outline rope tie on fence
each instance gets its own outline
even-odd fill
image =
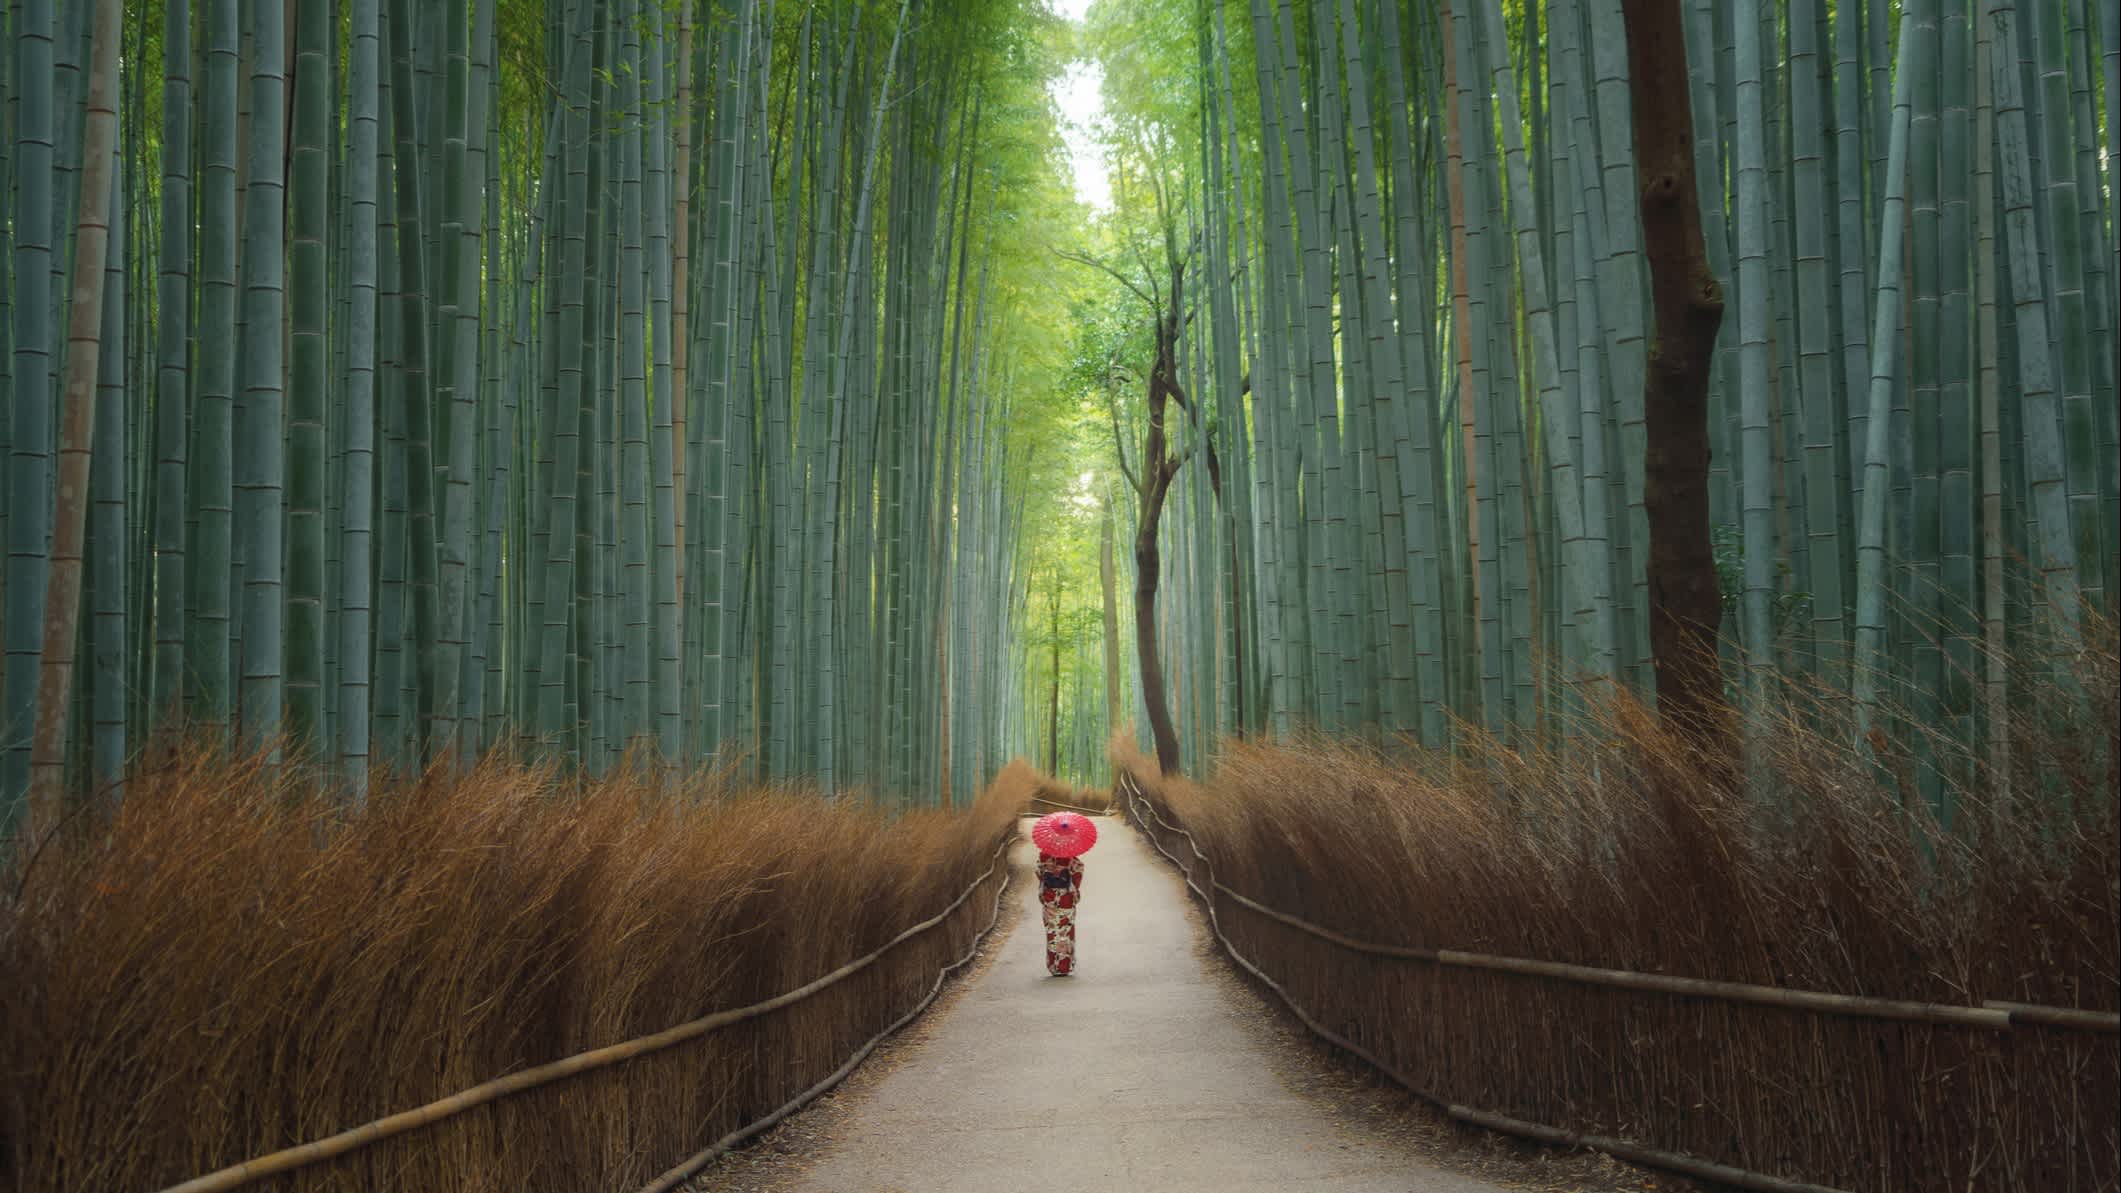
[[[159,1193],[216,1193],[334,1158],[408,1131],[437,1123],[474,1108],[570,1077],[662,1050],[800,1002],[864,970],[898,946],[943,924],[1001,867],[1003,855],[1017,837],[1013,833],[998,844],[987,869],[938,914],[909,927],[872,952],[803,985],[750,1006],[715,1012],[657,1033],[587,1051],[492,1080],[415,1108],[218,1170],[169,1187]],[[715,1156],[774,1123],[845,1076],[882,1039],[911,1019],[908,1015],[863,1047],[849,1065],[761,1122],[738,1131],[693,1158],[702,1166]],[[669,1185],[650,1185],[659,1192],[673,1187],[696,1167]],[[924,1008],[936,996],[933,989],[920,1006]],[[961,960],[941,972],[946,974],[965,962]]]

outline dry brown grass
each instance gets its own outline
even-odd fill
[[[672,790],[625,774],[578,789],[550,772],[491,762],[463,779],[380,788],[364,813],[343,817],[288,770],[193,752],[133,781],[123,808],[39,856],[0,916],[0,1186],[13,1190],[149,1189],[402,1110],[514,1070],[761,1000],[857,958],[949,903],[984,870],[1039,778],[1013,763],[969,811],[896,813],[791,787],[740,789],[713,775]],[[646,1058],[558,1083],[256,1188],[280,1190],[574,1190],[634,1188],[701,1145],[789,1100],[922,997],[942,964],[961,953],[987,917],[986,899],[974,898],[945,924],[806,1002]]]
[[[1057,780],[1047,779],[1041,782],[1026,810],[1030,814],[1039,815],[1058,810],[1075,810],[1097,814],[1113,811],[1113,798],[1110,789],[1075,787]]]
[[[1888,742],[1883,767],[1863,757],[1826,704],[1791,695],[1750,792],[1706,780],[1713,771],[1634,703],[1616,700],[1592,713],[1598,731],[1567,751],[1516,751],[1470,739],[1455,763],[1317,739],[1276,747],[1231,743],[1216,760],[1210,782],[1156,781],[1154,763],[1116,741],[1113,758],[1199,839],[1221,881],[1271,906],[1360,939],[1843,993],[1963,1004],[1995,999],[2121,1010],[2121,832],[2117,832],[2116,656],[2110,628],[2067,681],[2021,693],[2013,713],[2011,790],[1936,739],[1929,746],[1953,784],[1958,823],[1948,831],[1908,798],[1921,758]],[[1317,1018],[1448,1100],[1525,1119],[1647,1143],[1770,1174],[1862,1190],[2111,1190],[2121,1184],[2121,1057],[2115,1037],[2018,1027],[2007,1033],[1824,1016],[1357,955],[1223,900],[1225,932]]]

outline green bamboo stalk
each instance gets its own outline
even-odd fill
[[[5,709],[0,714],[0,825],[15,826],[31,784],[30,733],[36,719],[50,557],[46,538],[52,516],[54,331],[52,306],[30,292],[13,300],[9,463],[7,473],[9,511],[5,635]],[[18,285],[33,285],[53,270],[54,173],[53,14],[51,0],[23,0],[14,15],[14,214],[13,276]]]
[[[1568,439],[1570,426],[1578,424],[1579,410],[1562,389],[1553,312],[1525,154],[1515,81],[1507,59],[1500,1],[1481,7],[1487,21],[1486,40],[1490,50],[1490,72],[1498,95],[1526,315],[1534,353],[1534,367],[1550,479],[1557,494],[1554,507],[1565,562],[1561,578],[1568,606],[1585,636],[1579,653],[1569,655],[1586,679],[1612,679],[1618,674],[1612,571],[1603,519],[1588,517],[1583,500],[1584,484]]]
[[[90,761],[87,776],[100,798],[122,801],[129,758],[130,652],[128,648],[130,537],[127,500],[129,457],[126,381],[127,304],[126,219],[116,217],[125,210],[123,150],[112,146],[108,211],[110,218],[98,334],[93,437],[96,449],[90,461],[88,548],[89,604],[92,618],[87,635],[90,648],[89,711]],[[84,345],[70,344],[70,352],[86,352]]]
[[[1398,262],[1398,340],[1406,355],[1403,372],[1414,406],[1404,413],[1413,469],[1405,483],[1414,507],[1406,519],[1410,563],[1415,571],[1415,680],[1421,696],[1421,743],[1435,749],[1444,743],[1444,713],[1451,697],[1444,636],[1447,600],[1440,549],[1450,503],[1442,500],[1442,455],[1436,443],[1436,401],[1430,308],[1437,288],[1420,273],[1426,246],[1419,222],[1413,131],[1408,124],[1408,91],[1398,5],[1388,0],[1379,4],[1385,53],[1385,107],[1391,118],[1391,186],[1396,236],[1393,252]]]
[[[1567,186],[1573,174],[1575,200],[1558,226],[1557,240],[1567,245],[1571,281],[1558,292],[1573,308],[1566,312],[1577,327],[1573,337],[1557,329],[1558,348],[1573,348],[1573,355],[1560,358],[1565,370],[1573,364],[1576,392],[1573,452],[1581,463],[1583,501],[1582,518],[1587,534],[1605,537],[1609,558],[1603,563],[1614,605],[1612,630],[1616,679],[1632,673],[1629,643],[1634,639],[1628,600],[1633,588],[1623,548],[1627,534],[1626,478],[1613,479],[1607,453],[1609,438],[1619,439],[1605,414],[1608,403],[1606,362],[1599,348],[1602,306],[1595,263],[1602,253],[1601,212],[1594,213],[1591,204],[1598,201],[1599,188],[1593,176],[1588,129],[1588,112],[1566,81],[1557,85],[1552,111],[1568,125],[1557,173]],[[1576,32],[1570,11],[1562,9],[1550,25],[1561,48],[1573,51]],[[1556,77],[1573,74],[1557,64]],[[1556,494],[1557,505],[1567,500],[1566,494]]]
[[[1743,579],[1742,632],[1749,692],[1757,706],[1773,668],[1773,565],[1776,552],[1772,525],[1768,369],[1768,249],[1762,84],[1762,48],[1759,43],[1761,6],[1734,11],[1737,137],[1735,155],[1736,292],[1742,467]]]
[[[658,746],[665,761],[680,761],[682,746],[682,687],[679,594],[681,530],[677,497],[682,485],[678,444],[683,441],[673,401],[682,391],[683,318],[673,308],[683,301],[683,280],[673,281],[671,172],[667,164],[674,132],[681,138],[688,127],[683,79],[688,72],[689,4],[678,9],[680,79],[675,117],[665,101],[669,70],[665,59],[666,15],[659,6],[651,6],[647,51],[645,104],[654,115],[646,144],[648,285],[653,329],[651,463],[654,479],[653,538],[655,723]],[[683,279],[685,164],[683,142],[679,142],[676,274]]]
[[[1271,723],[1277,735],[1287,736],[1310,707],[1312,616],[1318,608],[1308,598],[1303,550],[1307,528],[1299,498],[1298,479],[1306,453],[1302,451],[1296,400],[1299,373],[1291,348],[1301,341],[1300,318],[1303,277],[1298,267],[1292,197],[1283,160],[1282,116],[1285,109],[1279,98],[1279,46],[1265,0],[1253,0],[1251,11],[1262,145],[1263,232],[1268,238],[1267,269],[1275,278],[1272,309],[1263,319],[1267,344],[1255,364],[1255,417],[1262,425],[1262,440],[1272,448],[1266,469],[1274,476],[1277,572],[1288,602],[1277,601],[1274,635],[1279,641],[1268,686]]]
[[[608,746],[607,633],[602,602],[610,563],[606,456],[610,443],[605,418],[611,404],[603,398],[614,386],[608,340],[613,333],[617,223],[609,203],[614,172],[612,96],[615,29],[606,12],[593,14],[589,125],[588,203],[580,376],[575,428],[578,449],[572,481],[577,509],[568,667],[571,677],[569,722],[575,760],[591,774],[603,773]]]
[[[1869,226],[1865,216],[1866,156],[1864,150],[1863,98],[1861,5],[1836,5],[1833,20],[1834,55],[1833,82],[1833,168],[1835,195],[1835,234],[1839,265],[1837,284],[1840,313],[1841,372],[1848,459],[1845,475],[1853,478],[1861,474],[1866,437],[1862,421],[1868,417],[1858,395],[1868,392],[1869,346],[1865,301],[1870,292],[1867,276],[1870,261]],[[1853,502],[1843,501],[1839,519],[1845,575],[1852,557]],[[1842,610],[1846,614],[1854,598],[1845,595]]]
[[[80,599],[84,532],[90,487],[106,276],[114,194],[117,190],[117,100],[121,0],[99,0],[95,7],[83,135],[82,171],[73,267],[80,279],[68,308],[67,359],[56,448],[57,478],[44,602],[43,642],[37,660],[35,722],[30,748],[25,836],[34,842],[56,828],[62,815],[68,724]]]
[[[822,516],[822,550],[816,575],[820,581],[822,640],[818,643],[819,669],[818,718],[823,729],[816,760],[818,780],[826,791],[834,791],[841,778],[837,736],[840,718],[838,596],[835,582],[840,518],[842,453],[849,402],[844,396],[833,403],[833,423],[827,437]],[[851,240],[859,251],[865,250],[882,144],[881,129],[906,28],[910,0],[902,0],[867,136],[868,156],[857,191]],[[842,298],[836,359],[848,362],[855,328],[853,287],[858,271],[850,274],[847,294]]]
[[[156,304],[159,364],[155,394],[154,658],[150,716],[158,718],[176,713],[184,698],[188,584],[186,547],[189,399],[194,214],[192,203],[192,11],[188,0],[167,0],[164,13],[163,44],[162,206]]]
[[[480,501],[470,532],[476,543],[465,600],[467,646],[460,679],[460,742],[473,757],[493,746],[505,720],[496,709],[504,671],[500,646],[508,631],[510,607],[502,598],[504,560],[503,525],[510,505],[514,391],[503,397],[502,331],[510,313],[505,296],[513,294],[511,267],[514,263],[503,213],[501,156],[492,149],[503,99],[495,60],[499,50],[495,0],[478,0],[473,9],[468,87],[474,112],[467,119],[466,172],[481,181],[482,198],[477,204],[480,235],[472,253],[483,256],[483,276],[491,280],[492,301],[476,301],[476,366],[472,368],[480,419],[480,439],[475,453]]]
[[[1894,388],[1903,267],[1906,176],[1914,68],[1900,70],[1894,84],[1890,140],[1884,180],[1885,190],[1879,229],[1878,279],[1872,337],[1873,354],[1866,425],[1865,463],[1857,545],[1856,626],[1853,692],[1856,703],[1855,738],[1861,742],[1876,716],[1880,687],[1891,668],[1885,652],[1885,522],[1889,472],[1890,405]],[[1899,61],[1911,64],[1926,12],[1919,8],[1913,19],[1903,19],[1899,37]]]
[[[465,713],[463,675],[474,613],[468,574],[472,563],[479,400],[483,171],[475,171],[470,151],[475,130],[484,129],[483,92],[472,86],[469,18],[461,4],[451,4],[445,16],[446,68],[440,235],[439,375],[435,399],[444,419],[446,451],[435,591],[434,749],[439,757],[462,759],[477,745],[477,729],[466,730],[459,719]]]
[[[2083,601],[2095,608],[2104,608],[2106,557],[2099,455],[2101,418],[2091,399],[2093,362],[2097,355],[2111,356],[2111,340],[2091,343],[2095,318],[2086,280],[2087,239],[2079,201],[2073,115],[2067,68],[2069,45],[2063,29],[2063,4],[2033,4],[2032,43],[2040,117],[2033,125],[2040,137],[2034,179],[2045,217],[2039,224],[2048,278],[2048,313],[2053,354],[2050,363],[2059,404],[2065,488],[2076,573],[2074,580]]]
[[[1469,545],[1474,617],[1478,638],[1477,661],[1479,723],[1492,734],[1502,734],[1510,716],[1505,639],[1500,517],[1494,444],[1496,404],[1481,399],[1490,385],[1491,341],[1485,332],[1489,288],[1472,280],[1487,274],[1486,204],[1482,190],[1489,135],[1483,108],[1469,81],[1477,72],[1472,22],[1462,0],[1449,9],[1444,52],[1450,73],[1447,82],[1458,133],[1453,173],[1459,175],[1461,196],[1454,200],[1454,233],[1464,246],[1465,269],[1454,277],[1454,290],[1462,294],[1457,334],[1461,337],[1458,399],[1468,442],[1466,480],[1473,542]]]
[[[409,41],[414,29],[407,0],[390,0],[387,17],[391,28],[389,101],[394,145],[391,174],[394,188],[398,306],[396,402],[402,409],[405,509],[405,604],[410,612],[412,657],[401,682],[408,703],[400,712],[415,761],[425,763],[434,747],[438,664],[436,562],[432,411],[434,379],[429,369],[432,325],[428,312],[430,270],[427,261],[430,237],[422,199],[423,156],[419,144],[420,121],[415,108],[414,48]]]
[[[1939,182],[1943,190],[1938,231],[1939,305],[1939,385],[1936,530],[1938,634],[1944,650],[1934,666],[1939,704],[1955,739],[1971,744],[1976,740],[1974,683],[1981,595],[1976,581],[1974,542],[1977,514],[1974,471],[1976,428],[1973,393],[1974,346],[1967,247],[1973,239],[1969,181],[1973,173],[1969,80],[1973,64],[1967,7],[1953,4],[1942,13],[1939,48],[1941,85]],[[1954,774],[1933,779],[1938,801],[1972,775]],[[1943,808],[1947,825],[1954,810]]]
[[[1848,639],[1843,578],[1848,565],[1842,531],[1847,519],[1846,453],[1840,440],[1847,422],[1840,412],[1844,401],[1832,357],[1829,222],[1828,137],[1835,131],[1827,116],[1820,39],[1826,9],[1815,0],[1798,0],[1790,6],[1790,123],[1793,146],[1795,292],[1805,520],[1808,533],[1809,579],[1802,587],[1811,593],[1810,660],[1815,673],[1836,689],[1848,683]]]
[[[2056,391],[2049,336],[2050,312],[2037,266],[2040,260],[2024,94],[2017,68],[2017,6],[2013,0],[1984,0],[1983,18],[1993,31],[1991,66],[2000,167],[2001,206],[2016,336],[2019,404],[2024,438],[2025,485],[2032,515],[2033,561],[2042,591],[2038,594],[2047,617],[2065,644],[2077,640],[2081,600],[2071,491],[2068,486],[2063,417]]]
[[[651,728],[656,703],[651,656],[648,487],[649,479],[647,344],[646,182],[644,176],[644,112],[641,105],[643,57],[637,27],[639,15],[630,3],[620,3],[618,13],[622,40],[619,66],[620,104],[627,123],[621,149],[620,202],[618,418],[621,447],[619,460],[621,572],[619,582],[623,644],[622,674],[613,677],[622,719],[614,734],[626,744]]]
[[[1916,20],[1916,40],[1904,68],[1913,72],[1909,159],[1909,247],[1906,381],[1897,393],[1894,413],[1895,481],[1906,497],[1894,503],[1889,543],[1902,562],[1893,569],[1894,621],[1901,674],[1910,687],[1906,701],[1918,723],[1935,724],[1940,714],[1937,699],[1944,683],[1938,642],[1942,604],[1938,587],[1938,492],[1941,284],[1939,255],[1941,102],[1938,10],[1903,12],[1902,21]],[[1918,744],[1919,785],[1934,808],[1939,786],[1928,749]]]
[[[336,57],[334,23],[327,8],[315,4],[297,6],[295,36],[294,120],[288,219],[289,387],[287,393],[286,724],[290,740],[305,747],[330,741],[323,702],[326,576],[324,503],[326,464],[324,416],[328,360],[326,324],[330,287],[325,238],[329,214],[329,141],[334,97],[326,70],[327,57]]]
[[[243,401],[236,412],[234,486],[237,539],[243,552],[243,588],[241,608],[240,727],[246,743],[271,744],[282,734],[286,675],[285,530],[286,453],[282,332],[287,306],[284,257],[286,146],[286,50],[285,9],[270,3],[259,3],[252,12],[250,158],[245,194],[243,272],[245,326],[240,369]]]
[[[1606,331],[1602,358],[1617,409],[1608,432],[1620,507],[1613,520],[1611,550],[1616,570],[1615,593],[1623,605],[1616,624],[1622,660],[1635,683],[1646,689],[1654,684],[1648,632],[1647,514],[1644,506],[1647,429],[1642,398],[1647,367],[1647,298],[1643,289],[1642,239],[1636,205],[1638,193],[1632,125],[1626,58],[1626,39],[1619,0],[1589,0],[1586,29],[1595,106],[1596,152],[1601,174],[1595,191],[1605,210],[1588,212],[1597,258],[1598,319]],[[1591,155],[1591,142],[1579,134],[1576,150]]]
[[[5,186],[12,202],[14,145],[12,119],[15,108],[14,93],[15,39],[11,25],[12,8],[0,12],[0,64],[0,160],[0,186]],[[12,221],[0,218],[0,385],[12,396],[15,254]],[[13,405],[4,417],[0,417],[0,492],[12,496],[12,482],[8,479],[7,466],[12,459]],[[14,793],[4,787],[6,746],[0,743],[0,828],[12,822]],[[6,726],[5,633],[0,631],[0,726]],[[0,504],[0,550],[11,550],[12,541],[8,508]],[[11,564],[0,559],[0,609],[7,609],[7,580]]]
[[[395,202],[378,202],[378,297],[377,336],[378,390],[376,420],[379,445],[376,473],[378,519],[375,538],[376,611],[373,636],[374,656],[371,704],[373,723],[371,751],[394,763],[404,764],[413,725],[413,710],[407,694],[405,651],[407,632],[407,479],[405,405],[399,398],[405,299],[399,268],[398,233]],[[389,93],[392,28],[387,20],[378,19],[379,80],[377,153],[379,188],[396,174],[395,119]]]
[[[381,0],[354,0],[350,14],[348,201],[351,305],[347,325],[346,443],[344,453],[342,547],[338,590],[339,618],[337,639],[340,693],[335,729],[342,778],[357,805],[366,795],[371,755],[373,568],[375,477],[377,284],[380,250],[378,231],[378,169],[381,86],[380,38]]]
[[[588,249],[589,172],[591,45],[590,25],[586,12],[577,18],[572,66],[561,87],[568,109],[562,155],[568,163],[563,200],[557,319],[552,334],[557,355],[555,381],[545,419],[553,444],[545,487],[548,498],[539,520],[545,528],[545,572],[541,582],[542,627],[536,726],[538,735],[552,745],[562,745],[573,730],[567,710],[571,618],[573,604],[577,510],[575,486],[579,441],[585,277]]]
[[[2121,591],[2121,409],[2121,400],[2105,400],[2116,394],[2117,366],[2112,353],[2104,349],[2115,342],[2121,296],[2116,293],[2116,212],[2110,186],[2101,178],[2101,149],[2092,63],[2092,16],[2085,0],[2068,0],[2065,34],[2080,232],[2085,249],[2086,304],[2088,331],[2085,358],[2096,442],[2089,459],[2101,517],[2092,556],[2099,561],[2101,595]],[[2106,17],[2109,37],[2117,18]]]
[[[1974,270],[1980,458],[1982,553],[1981,623],[1982,635],[1982,715],[1986,722],[1986,759],[1998,781],[1990,798],[1998,817],[2010,817],[2012,801],[2004,559],[2009,536],[2005,526],[1999,328],[1996,300],[1997,232],[1996,226],[1995,125],[1992,26],[1985,20],[1976,22],[1974,62]]]
[[[1361,240],[1370,250],[1362,255],[1361,305],[1372,381],[1368,403],[1375,421],[1376,501],[1382,506],[1379,529],[1383,545],[1384,612],[1388,663],[1383,719],[1387,730],[1417,726],[1418,689],[1412,620],[1416,604],[1409,582],[1409,568],[1417,565],[1411,524],[1420,518],[1412,500],[1414,487],[1402,478],[1401,452],[1412,452],[1408,413],[1394,398],[1406,390],[1402,356],[1392,344],[1392,305],[1383,268],[1389,265],[1380,210],[1379,181],[1361,41],[1353,0],[1340,0],[1340,42],[1352,126],[1349,139],[1354,149],[1354,202]]]

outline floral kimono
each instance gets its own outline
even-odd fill
[[[1064,977],[1072,972],[1074,957],[1075,919],[1083,872],[1083,864],[1080,858],[1059,858],[1041,852],[1035,871],[1040,883],[1039,897],[1046,937],[1048,974]]]

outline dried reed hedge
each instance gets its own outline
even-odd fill
[[[122,809],[41,855],[0,894],[0,1187],[18,1191],[147,1190],[393,1113],[525,1067],[769,998],[853,960],[948,904],[982,873],[1040,780],[1026,765],[1011,764],[968,812],[892,812],[789,788],[739,790],[711,775],[674,791],[624,775],[577,790],[550,772],[491,762],[466,777],[379,790],[364,812],[343,817],[288,769],[194,753],[134,779]],[[915,1003],[986,922],[1000,870],[946,923],[811,999],[670,1050],[548,1086],[252,1188],[282,1190],[628,1190],[811,1085]]]
[[[1056,811],[1077,811],[1095,814],[1108,813],[1114,808],[1114,798],[1111,790],[1076,787],[1050,779],[1041,783],[1033,795],[1030,811],[1036,815]]]
[[[1624,700],[1597,710],[1599,745],[1531,752],[1471,741],[1457,760],[1388,758],[1365,746],[1314,740],[1276,747],[1229,743],[1205,784],[1157,778],[1156,764],[1116,738],[1112,756],[1166,818],[1194,833],[1220,883],[1281,911],[1361,940],[1866,996],[1973,1005],[1992,999],[2121,1011],[2121,832],[2117,832],[2116,661],[2110,629],[2074,672],[2014,702],[2010,787],[1937,741],[1927,754],[1887,751],[1882,768],[1857,755],[1829,708],[1795,694],[1760,757],[1751,794],[1707,781],[1700,759]],[[2023,1027],[2002,1031],[1842,1017],[1361,955],[1221,898],[1217,914],[1228,937],[1315,1018],[1446,1101],[1581,1132],[1625,1139],[1761,1173],[1853,1190],[2112,1190],[2121,1186],[2121,1045],[2114,1035]],[[1911,775],[1931,764],[1950,774],[1956,822],[1948,830],[1923,811]],[[1181,837],[1164,844],[1198,871]]]

